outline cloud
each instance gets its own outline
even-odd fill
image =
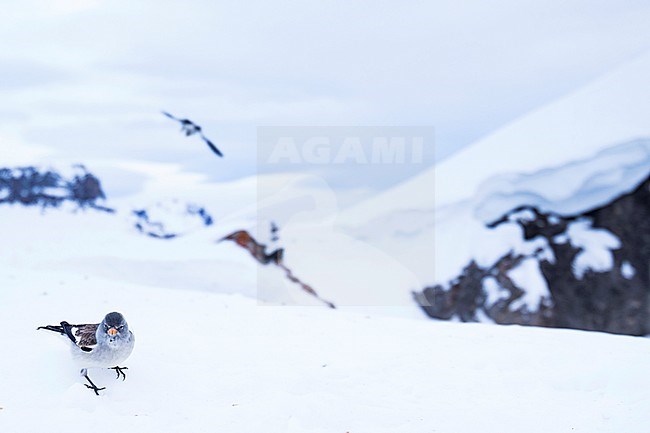
[[[5,92],[10,91],[14,92],[27,88],[32,88],[59,83],[63,81],[72,79],[72,75],[56,67],[33,60],[27,60],[18,58],[0,58],[0,90]]]
[[[50,9],[43,1],[28,0],[8,6],[0,20],[0,38],[7,42],[0,49],[0,90],[7,93],[0,103],[0,112],[10,113],[29,142],[46,144],[62,155],[87,154],[178,160],[179,138],[154,120],[161,108],[192,118],[213,132],[211,138],[226,145],[224,152],[241,167],[224,169],[228,176],[254,173],[255,130],[258,125],[430,125],[436,128],[437,157],[443,157],[530,110],[580,86],[650,46],[650,4],[638,1],[620,3],[580,0],[569,4],[532,1],[461,2],[448,0],[432,2],[375,2],[347,1],[317,2],[251,1],[136,2],[56,1]],[[187,145],[185,158],[195,167],[202,167],[200,150]]]

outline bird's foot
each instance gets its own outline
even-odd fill
[[[115,370],[117,375],[115,379],[119,379],[121,375],[122,377],[123,382],[126,378],[126,375],[123,370],[128,370],[128,367],[123,367],[115,366],[117,367],[108,368]]]
[[[95,394],[99,396],[99,391],[106,389],[105,387],[99,388],[94,385],[94,383],[92,386],[87,384],[83,384],[89,389],[92,389],[95,393]]]
[[[84,384],[87,388],[92,389],[95,393],[95,394],[99,396],[99,392],[98,391],[106,389],[104,388],[106,387],[98,388],[87,375],[87,369],[85,368],[81,370],[81,373],[88,382],[91,385],[85,384]]]

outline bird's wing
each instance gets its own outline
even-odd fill
[[[72,325],[65,321],[62,321],[59,326],[51,325],[38,327],[37,329],[43,329],[59,333],[62,335],[66,336],[76,345],[82,350],[88,352],[92,351],[97,344],[95,333],[99,325],[100,324],[92,324]]]
[[[86,352],[92,351],[97,344],[96,335],[96,331],[99,325],[100,324],[83,324],[81,325],[71,325],[71,329],[74,333],[77,338],[76,345]]]
[[[210,148],[214,153],[221,157],[223,157],[223,155],[221,151],[208,139],[203,135],[201,133],[201,136],[203,140]]]
[[[174,116],[167,112],[163,111],[162,110],[162,114],[163,114],[169,118],[176,121],[180,121],[182,120]]]

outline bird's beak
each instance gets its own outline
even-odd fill
[[[111,336],[115,336],[118,332],[116,328],[111,328],[106,332]]]

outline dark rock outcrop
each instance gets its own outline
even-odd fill
[[[565,216],[543,212],[531,207],[521,207],[513,210],[487,227],[494,228],[501,224],[515,222],[520,225],[525,239],[543,238],[552,252],[553,260],[537,251],[527,256],[510,253],[502,257],[491,268],[483,269],[473,262],[467,265],[460,275],[445,287],[438,285],[426,288],[421,292],[414,293],[415,300],[430,317],[447,320],[454,315],[464,321],[478,321],[478,314],[484,314],[497,323],[533,325],[591,330],[633,335],[650,335],[650,177],[630,193],[621,196],[608,204],[577,215]],[[601,271],[588,268],[580,272],[576,272],[576,258],[584,250],[567,239],[570,224],[580,221],[587,222],[593,230],[603,229],[620,240],[620,245],[612,249],[613,265],[606,270]],[[518,287],[507,274],[527,257],[536,259],[549,290],[551,298],[549,305],[543,304],[535,311],[528,311],[527,307],[512,308],[512,303],[526,293],[526,287]],[[484,284],[487,278],[493,278],[505,295],[496,302],[488,303]],[[525,210],[532,218],[517,218],[517,214]]]
[[[334,304],[322,298],[310,285],[305,283],[294,275],[292,271],[284,264],[283,259],[284,250],[282,248],[276,249],[271,252],[267,252],[267,246],[259,242],[245,230],[239,230],[221,239],[220,241],[231,241],[248,251],[254,259],[263,265],[274,264],[283,270],[287,279],[296,284],[304,291],[308,293],[331,308],[336,308]]]
[[[173,239],[183,234],[189,228],[170,227],[173,225],[165,221],[167,219],[175,219],[182,218],[192,222],[192,225],[204,227],[211,226],[214,222],[213,218],[204,207],[193,204],[182,204],[176,203],[171,208],[168,206],[160,206],[152,211],[145,208],[132,210],[132,214],[134,219],[133,225],[137,231],[147,236],[159,239]],[[165,215],[161,216],[161,209]],[[159,215],[152,217],[152,213]]]
[[[75,166],[76,172],[72,177],[67,178],[53,170],[40,170],[34,167],[0,168],[0,204],[18,204],[28,206],[39,206],[44,208],[61,206],[65,202],[71,202],[76,204],[81,208],[92,208],[105,211],[112,212],[112,209],[99,205],[98,201],[106,199],[99,179],[87,171],[85,167],[81,165]]]

